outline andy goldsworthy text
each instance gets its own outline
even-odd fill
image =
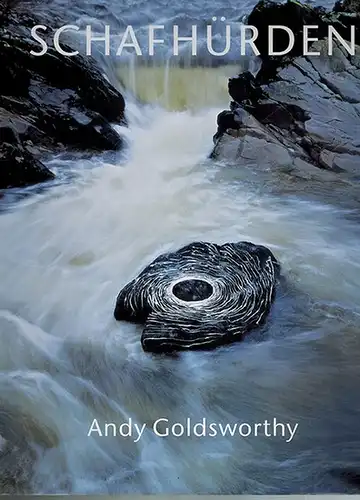
[[[218,437],[229,437],[233,438],[238,437],[247,438],[251,437],[274,438],[279,438],[283,439],[288,443],[292,441],[298,429],[298,423],[293,424],[280,422],[275,418],[256,423],[236,422],[234,423],[210,422],[205,418],[196,421],[190,418],[186,418],[181,422],[171,422],[167,417],[162,417],[153,422],[151,426],[145,423],[140,424],[130,418],[126,421],[121,423],[109,422],[102,422],[95,418],[91,423],[87,432],[87,436],[131,438],[135,443],[142,438],[147,430],[152,431],[156,436],[161,438],[174,437],[178,438],[185,437],[191,437],[202,438],[209,437],[213,438]]]

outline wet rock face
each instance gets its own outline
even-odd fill
[[[352,183],[359,180],[360,150],[358,138],[360,131],[360,47],[356,46],[356,56],[351,56],[341,44],[334,40],[333,56],[328,56],[327,38],[313,43],[309,49],[313,52],[320,52],[321,56],[308,56],[294,55],[270,58],[262,55],[262,66],[256,77],[246,72],[228,81],[229,94],[232,99],[230,110],[219,115],[217,132],[214,138],[215,146],[211,156],[215,158],[225,158],[239,163],[245,162],[268,169],[285,168],[296,175],[316,177],[320,181],[336,181],[339,175]],[[345,41],[350,32],[346,27],[358,20],[358,10],[352,14],[350,9],[358,5],[358,1],[347,1],[337,5],[332,13],[290,1],[280,5],[261,0],[247,20],[262,32],[271,22],[272,16],[281,9],[294,9],[298,12],[291,20],[271,24],[283,24],[290,27],[295,33],[300,31],[300,25],[296,28],[295,21],[311,18],[313,24],[330,23],[341,33],[340,23]],[[344,22],[338,11],[349,17]]]
[[[345,27],[352,23],[356,28],[355,33],[357,44],[360,37],[360,35],[357,31],[357,29],[360,25],[360,0],[336,0],[333,10],[339,20],[339,24],[342,23]]]
[[[27,150],[16,144],[10,144],[5,142],[0,145],[0,188],[9,188],[15,186],[24,186],[38,183],[53,179],[55,176],[49,169],[29,152]]]
[[[256,41],[256,45],[262,57],[266,57],[269,53],[268,25],[280,25],[289,27],[294,34],[295,42],[293,49],[289,54],[291,56],[297,56],[302,54],[303,46],[302,34],[304,25],[318,25],[318,39],[326,36],[327,25],[326,21],[326,10],[320,7],[311,7],[292,0],[283,3],[279,3],[267,0],[260,0],[248,17],[247,24],[252,25],[257,27],[259,34]],[[274,51],[279,52],[285,50],[288,46],[289,38],[285,31],[276,32],[274,39]]]
[[[247,71],[233,78],[229,78],[228,87],[229,94],[233,100],[238,103],[247,101],[251,102],[256,101],[263,96],[263,92],[261,88],[256,79],[251,72]]]
[[[31,49],[38,53],[39,48],[30,35],[31,27],[42,22],[29,16],[14,14],[0,28],[0,66],[6,69],[0,80],[0,124],[1,142],[7,142],[5,135],[7,129],[14,129],[17,135],[17,143],[11,142],[13,149],[17,147],[16,157],[24,156],[25,160],[14,162],[8,148],[2,147],[2,161],[0,177],[0,188],[24,185],[47,180],[51,177],[45,168],[40,168],[40,158],[45,149],[51,151],[67,148],[98,151],[119,149],[122,144],[121,139],[110,123],[124,121],[125,104],[122,95],[106,81],[91,59],[81,55],[69,57],[60,54],[49,44],[48,52],[42,56],[35,56],[30,54]],[[21,165],[27,166],[22,177],[21,173]],[[63,44],[64,50],[71,50]]]
[[[247,242],[231,243],[220,245],[203,242],[195,242],[176,251],[159,256],[134,279],[121,290],[117,298],[114,314],[116,320],[145,324],[141,340],[144,351],[166,352],[191,349],[205,349],[228,343],[241,338],[244,334],[262,323],[269,312],[273,300],[280,271],[280,266],[273,254],[265,247]]]
[[[337,12],[343,12],[355,14],[360,14],[360,1],[358,0],[337,0],[334,7],[334,11]]]

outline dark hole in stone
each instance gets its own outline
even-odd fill
[[[197,279],[190,279],[179,282],[175,285],[172,290],[173,294],[178,298],[184,301],[199,301],[204,300],[208,298],[212,295],[213,291],[212,285],[205,281]]]

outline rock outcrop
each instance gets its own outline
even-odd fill
[[[224,158],[263,166],[270,169],[285,168],[291,173],[305,177],[315,175],[320,179],[331,180],[342,174],[349,180],[358,180],[360,175],[360,47],[356,47],[355,55],[351,55],[338,41],[334,40],[333,56],[328,55],[328,36],[312,43],[310,50],[321,55],[302,56],[297,36],[302,39],[302,23],[319,25],[319,36],[325,34],[330,24],[347,40],[350,33],[349,25],[359,23],[359,10],[349,12],[358,2],[350,1],[338,4],[332,12],[327,12],[320,8],[313,8],[291,0],[281,5],[262,0],[249,16],[248,23],[257,26],[260,40],[255,43],[261,52],[262,65],[256,76],[247,72],[229,80],[229,93],[232,100],[230,109],[218,115],[218,130],[214,137],[215,146],[212,154],[212,158]],[[267,56],[267,39],[263,33],[269,24],[282,24],[281,18],[284,24],[289,26],[295,34],[295,44],[292,52],[284,56]],[[275,16],[278,21],[273,23]]]
[[[125,105],[122,95],[108,83],[90,57],[79,55],[70,57],[59,54],[50,43],[47,53],[42,56],[31,55],[30,50],[39,51],[39,45],[30,37],[31,29],[35,24],[41,24],[40,20],[26,14],[15,13],[10,15],[0,27],[0,65],[4,69],[0,82],[0,188],[19,186],[45,181],[55,176],[40,162],[44,152],[68,148],[86,150],[115,150],[121,147],[121,139],[110,123],[123,121]],[[71,50],[66,45],[62,44],[63,50]]]
[[[118,295],[114,312],[115,319],[145,324],[141,340],[143,350],[154,352],[170,352],[182,350],[211,348],[241,339],[246,333],[264,323],[273,302],[280,275],[280,265],[272,253],[268,248],[248,242],[228,243],[221,245],[205,242],[194,242],[176,251],[161,255],[142,271],[138,277],[124,287]]]

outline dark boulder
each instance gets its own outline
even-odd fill
[[[49,169],[29,152],[11,144],[5,143],[0,144],[0,189],[24,186],[38,183],[53,179],[55,176]]]
[[[252,102],[256,101],[263,96],[263,92],[260,86],[255,78],[251,72],[247,71],[242,73],[235,77],[229,79],[228,84],[228,92],[231,97],[235,102],[240,103],[246,101]]]
[[[258,30],[258,37],[255,43],[262,59],[262,65],[256,79],[258,84],[265,84],[275,79],[277,70],[287,65],[293,58],[303,56],[303,34],[305,25],[319,26],[313,35],[320,40],[328,36],[328,30],[330,25],[334,27],[345,40],[350,40],[350,26],[355,25],[355,42],[360,45],[360,13],[358,0],[344,0],[336,3],[333,11],[328,11],[322,7],[316,7],[293,0],[288,0],[284,3],[279,3],[269,0],[260,0],[248,17],[247,24],[255,26]],[[295,41],[293,48],[286,55],[274,56],[269,55],[269,42],[268,29],[269,25],[279,25],[289,27],[293,33]],[[273,48],[277,53],[287,49],[289,40],[288,34],[283,30],[276,30],[273,39]]]
[[[229,133],[225,126],[219,127],[215,139],[215,145],[210,157],[244,163],[267,171],[272,171],[274,176],[286,171],[287,175],[311,181],[315,179],[321,184],[328,181],[337,189],[343,189],[337,177],[342,174],[344,189],[355,188],[360,177],[360,150],[358,138],[360,131],[360,66],[359,59],[360,47],[356,46],[356,56],[349,55],[343,46],[334,39],[333,56],[327,56],[327,38],[313,43],[310,50],[320,52],[321,56],[274,57],[269,63],[269,57],[263,56],[260,70],[255,77],[246,72],[229,80],[229,93],[232,100],[229,109],[219,115],[220,124],[231,125],[236,132],[241,128],[241,133]],[[294,21],[319,24],[320,18],[326,24],[337,26],[341,9],[351,16],[359,14],[349,11],[358,7],[358,2],[347,0],[330,12],[289,1],[285,4],[275,4],[261,0],[248,19],[263,33],[269,24],[284,24],[295,30]],[[282,12],[282,9],[295,9],[293,19],[280,18],[274,23],[273,12]],[[248,114],[239,127],[234,113],[239,114],[239,110]]]
[[[230,130],[240,130],[241,124],[236,118],[235,112],[230,110],[223,110],[217,117],[217,122],[218,128],[216,133],[213,138],[214,144],[222,135],[222,134]]]
[[[262,66],[257,77],[258,82],[265,83],[276,77],[275,76],[277,68],[285,64],[291,58],[302,55],[303,51],[303,29],[304,25],[318,25],[318,38],[326,37],[327,29],[326,10],[320,7],[312,7],[293,0],[288,0],[284,3],[279,3],[269,0],[260,0],[248,17],[247,24],[255,26],[258,30],[258,37],[256,40],[256,45],[263,61]],[[288,54],[281,56],[271,56],[269,53],[269,42],[268,29],[269,25],[279,25],[289,27],[294,35],[295,42],[293,48]],[[276,30],[273,39],[273,47],[274,51],[279,52],[286,50],[289,42],[289,35],[283,30]]]
[[[335,13],[342,12],[360,14],[360,0],[337,0],[335,4],[333,9]]]
[[[30,55],[31,50],[38,52],[39,48],[30,35],[31,27],[37,24],[42,24],[40,19],[28,15],[15,13],[9,16],[6,23],[0,27],[0,66],[6,69],[0,80],[0,105],[1,141],[5,143],[1,148],[1,186],[20,186],[41,181],[54,177],[39,160],[39,155],[47,152],[69,149],[96,151],[117,150],[122,147],[122,140],[111,124],[125,122],[124,112],[125,106],[123,96],[105,79],[93,60],[89,57],[80,55],[70,57],[59,54],[52,46],[49,36],[47,53],[42,56]],[[9,143],[4,135],[13,129],[17,131],[16,146],[13,140]],[[62,44],[63,50],[71,50],[66,44]]]
[[[294,34],[295,41],[293,49],[288,55],[294,57],[301,55],[303,51],[303,27],[306,25],[318,25],[318,39],[327,35],[327,22],[325,9],[318,7],[314,7],[292,0],[288,0],[284,3],[278,3],[268,0],[260,0],[248,17],[247,24],[255,26],[258,30],[258,37],[256,41],[256,45],[262,58],[269,55],[268,30],[268,25],[279,25],[289,27]],[[289,39],[288,35],[284,30],[279,30],[274,37],[274,51],[279,52],[284,50],[288,47]]]
[[[281,103],[269,100],[258,101],[255,105],[244,105],[245,109],[253,114],[253,116],[263,124],[272,124],[282,129],[290,129],[297,125],[301,128],[302,124],[307,120],[310,119],[310,115],[303,109],[295,104]]]
[[[30,50],[37,48],[31,40],[10,36],[8,42],[0,46],[0,63],[7,68],[7,76],[0,81],[0,106],[28,121],[42,132],[42,142],[46,144],[51,143],[91,150],[117,149],[120,145],[120,138],[110,126],[110,122],[119,122],[124,119],[124,98],[103,77],[97,68],[83,56],[70,57],[62,56],[50,47],[45,55],[37,57],[30,54]]]
[[[360,45],[360,0],[341,0],[336,2],[333,10],[334,12],[333,21],[334,19],[335,26],[341,36],[345,39],[349,39],[349,32],[350,26],[355,26],[355,41],[357,45]]]
[[[55,176],[46,166],[29,151],[24,147],[16,130],[13,126],[1,125],[0,121],[0,189],[29,185],[38,183],[53,179]]]
[[[124,287],[118,295],[114,312],[115,319],[145,324],[141,340],[144,351],[167,352],[192,349],[207,349],[241,339],[246,333],[262,324],[270,311],[280,273],[280,265],[270,250],[265,247],[248,242],[228,243],[221,245],[204,242],[194,242],[176,251],[161,255],[142,271],[138,277]]]

